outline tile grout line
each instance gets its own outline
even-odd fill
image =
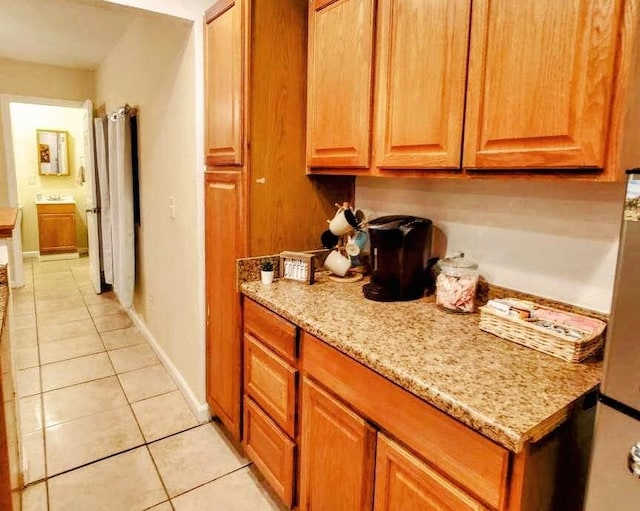
[[[36,330],[36,338],[37,342],[39,366],[38,371],[40,383],[40,407],[42,434],[43,461],[44,463],[44,478],[45,484],[48,477],[47,447],[45,421],[44,398],[43,394],[44,384],[42,370],[40,346],[40,329],[38,319],[38,309],[37,300],[35,300],[36,292],[36,280],[34,276],[33,283],[34,303]],[[48,493],[47,489],[47,508],[49,508]]]
[[[158,466],[154,457],[153,456],[149,447],[149,443],[146,443],[145,446],[147,452],[155,469],[158,478],[170,504],[173,510],[173,505],[171,502],[171,496],[170,496],[164,480],[159,470]]]
[[[140,444],[108,455],[82,464],[55,474],[33,482],[26,486],[31,486],[37,483],[50,481],[49,480],[89,466],[133,451],[147,446],[147,451],[149,445],[186,432],[201,426],[203,425],[197,425],[178,432],[173,433],[164,437],[158,439],[148,443],[142,436],[144,442]],[[154,457],[149,453],[152,459]]]

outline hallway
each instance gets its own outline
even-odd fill
[[[17,376],[17,387],[22,458],[26,489],[23,494],[23,511],[172,511],[272,511],[280,509],[258,482],[246,459],[234,449],[214,423],[199,424],[174,382],[142,335],[111,293],[95,295],[88,276],[88,257],[75,260],[39,262],[25,261],[25,287],[13,290],[12,336]]]

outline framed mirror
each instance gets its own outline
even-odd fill
[[[37,129],[37,134],[38,166],[39,174],[44,176],[49,175],[70,175],[68,148],[68,132],[57,130],[43,130]]]

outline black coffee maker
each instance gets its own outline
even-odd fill
[[[426,282],[426,265],[429,258],[431,239],[431,220],[417,217],[401,215],[379,217],[368,223],[372,272],[371,282],[363,286],[364,297],[377,301],[403,301],[416,299],[423,296]]]

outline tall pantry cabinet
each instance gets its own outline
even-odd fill
[[[218,417],[236,440],[241,438],[241,365],[242,361],[239,296],[236,289],[235,260],[241,257],[273,254],[285,250],[307,250],[319,247],[319,235],[335,212],[334,203],[352,199],[354,179],[339,177],[309,177],[305,175],[305,140],[307,25],[307,0],[258,1],[254,0],[219,0],[205,14],[205,34],[206,154],[205,193],[207,336],[207,400],[213,414]]]

